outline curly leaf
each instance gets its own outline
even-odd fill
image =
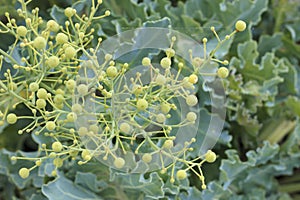
[[[75,179],[75,184],[79,185],[94,192],[98,192],[101,190],[98,188],[102,187],[106,187],[107,184],[102,180],[100,181],[97,180],[97,176],[95,174],[91,173],[89,173],[77,172]]]
[[[146,197],[157,199],[158,198],[162,198],[164,195],[162,188],[164,184],[162,180],[157,173],[154,172],[150,174],[149,178],[145,179],[143,174],[127,174],[116,172],[111,172],[111,175],[110,180],[121,185],[125,190],[134,191],[136,192],[139,191],[144,193]]]
[[[50,200],[67,200],[65,199],[72,200],[82,200],[80,199],[98,200],[102,199],[90,191],[82,187],[75,184],[71,181],[64,177],[64,176],[60,175],[58,178],[51,182],[47,184],[43,185],[42,190],[43,194]]]

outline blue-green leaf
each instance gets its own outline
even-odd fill
[[[162,188],[164,184],[162,180],[156,172],[151,173],[148,179],[145,179],[143,174],[126,174],[112,171],[110,180],[123,186],[123,187],[126,191],[129,190],[139,191],[142,192],[148,197],[157,199],[158,198],[162,198],[164,195]]]
[[[58,178],[51,182],[47,184],[43,185],[42,190],[43,194],[50,200],[67,200],[65,199],[72,200],[80,200],[84,199],[89,200],[98,200],[103,199],[90,191],[82,187],[75,184],[70,180],[61,175]]]
[[[107,183],[102,180],[98,181],[96,175],[92,173],[89,173],[77,172],[75,179],[75,184],[79,185],[94,192],[99,192],[102,186],[102,188],[103,188],[107,187]]]

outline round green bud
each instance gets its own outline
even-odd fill
[[[229,70],[225,67],[220,67],[217,71],[217,73],[218,77],[223,78],[227,78],[229,74]]]
[[[151,61],[150,58],[146,57],[145,56],[142,60],[142,65],[145,66],[150,66],[151,65]]]
[[[188,81],[193,84],[196,84],[198,81],[198,76],[194,74],[192,74],[191,76],[190,74]]]
[[[43,99],[37,99],[36,103],[36,107],[39,109],[42,109],[46,107],[46,101]]]
[[[57,104],[58,103],[54,104],[56,108],[62,110],[64,108],[64,104],[63,103]]]
[[[68,42],[68,36],[66,34],[62,33],[59,33],[57,34],[55,40],[56,38],[56,43],[59,44],[64,44]]]
[[[186,178],[187,176],[187,174],[185,170],[178,170],[176,174],[176,177],[180,180],[182,180]]]
[[[35,162],[36,166],[39,166],[37,167],[41,166],[42,162],[42,160],[38,160]]]
[[[19,37],[25,37],[28,31],[26,27],[24,26],[18,26],[16,32]]]
[[[29,84],[29,87],[30,91],[35,92],[39,89],[39,84],[35,82],[33,82]]]
[[[83,39],[85,35],[83,32],[79,32],[78,36],[79,34],[79,38]]]
[[[165,58],[161,59],[160,64],[163,68],[169,68],[171,65],[171,59],[167,57],[163,57]]]
[[[47,64],[50,68],[54,68],[58,66],[60,62],[58,57],[56,56],[50,56],[47,60],[46,64],[47,62]]]
[[[172,176],[170,179],[170,183],[174,184],[173,183],[175,182],[175,180]]]
[[[108,16],[112,13],[108,10],[105,11],[105,16]]]
[[[63,159],[59,158],[55,158],[53,161],[54,167],[55,165],[58,169],[59,168],[63,166]]]
[[[143,153],[142,160],[146,163],[150,163],[152,160],[152,155],[149,153],[145,153],[144,155]]]
[[[78,134],[81,136],[83,136],[87,134],[88,133],[88,129],[85,127],[80,127],[78,130]]]
[[[77,113],[81,113],[82,111],[82,106],[79,104],[76,104],[72,105],[72,109],[71,107],[72,112]]]
[[[178,66],[181,70],[182,69],[184,65],[181,61],[180,63],[179,61]]]
[[[164,123],[166,119],[165,115],[161,113],[156,116],[156,121],[159,123]]]
[[[67,117],[67,121],[70,122],[75,122],[77,118],[77,115],[73,112],[69,112],[71,113],[68,113]]]
[[[49,155],[49,158],[55,158],[57,154],[55,152],[51,152]]]
[[[174,144],[173,141],[174,140],[166,140],[163,145],[163,148],[168,149],[172,148]]]
[[[128,123],[124,122],[120,124],[120,131],[124,133],[129,134],[131,130],[131,127]]]
[[[85,149],[81,152],[81,156],[84,160],[88,160],[88,158],[91,158],[91,155],[89,150]]]
[[[52,176],[57,176],[57,171],[55,170],[54,169],[51,173]]]
[[[246,24],[244,21],[240,20],[238,20],[235,25],[235,29],[240,32],[244,31],[245,30],[247,25]]]
[[[112,55],[110,54],[105,54],[105,61],[108,61],[112,59]]]
[[[166,77],[160,74],[158,74],[155,80],[155,82],[159,85],[164,85],[166,82]]]
[[[61,151],[63,148],[62,144],[58,141],[57,141],[53,143],[52,144],[52,150],[55,152],[61,152]]]
[[[195,112],[191,112],[187,113],[186,117],[188,121],[194,122],[197,118],[197,116]]]
[[[83,158],[85,161],[88,161],[92,159],[91,155],[88,155]]]
[[[13,113],[11,113],[7,115],[7,122],[10,124],[15,124],[17,121],[17,116]]]
[[[76,10],[70,7],[69,7],[65,9],[64,12],[65,16],[67,16],[69,18],[73,16],[76,12]]]
[[[194,95],[190,95],[186,97],[186,101],[187,105],[191,106],[195,106],[198,102],[198,100],[196,96]]]
[[[76,85],[76,81],[71,79],[67,81],[66,80],[65,84],[68,90],[73,91],[75,89]]]
[[[118,71],[116,67],[114,66],[109,66],[106,70],[106,72],[108,76],[113,78],[114,77],[118,74]]]
[[[54,103],[56,104],[60,104],[64,102],[64,96],[61,94],[56,94],[54,97]]]
[[[41,99],[47,99],[47,91],[43,88],[39,88],[41,89],[38,89],[37,93],[37,97]]]
[[[136,104],[138,110],[146,110],[148,107],[148,102],[144,99],[139,99]]]
[[[167,171],[167,169],[165,168],[161,169],[160,172],[161,174],[165,174]]]
[[[115,159],[114,162],[114,166],[119,169],[123,167],[124,167],[125,163],[125,160],[123,158],[119,157]]]
[[[38,50],[44,49],[46,46],[47,42],[45,38],[41,36],[39,36],[35,38],[33,42],[33,46]]]
[[[169,57],[171,57],[175,56],[175,50],[174,49],[168,48],[166,51],[166,55]]]
[[[47,130],[52,131],[56,128],[56,126],[55,122],[51,121],[46,122],[46,126],[45,124]]]
[[[55,94],[57,94],[64,95],[65,93],[62,89],[58,88],[55,92]]]
[[[88,92],[88,86],[85,84],[80,84],[79,86],[78,84],[77,90],[80,95],[86,95]]]
[[[67,59],[71,59],[75,57],[76,56],[76,52],[75,48],[74,48],[71,46],[70,46],[66,48],[65,51],[65,55]]]
[[[22,168],[19,170],[19,174],[21,178],[26,179],[30,174],[30,170],[26,168]]]
[[[53,20],[49,20],[47,23],[47,26],[48,30],[52,31],[53,32],[57,32],[58,31],[60,27],[58,23],[57,22]]]
[[[216,159],[216,154],[212,151],[210,150],[209,149],[205,155],[205,160],[210,163],[213,163]]]
[[[17,159],[17,157],[16,156],[12,156],[11,159],[12,161],[16,161]]]
[[[167,103],[163,103],[165,102],[161,103],[160,108],[162,113],[165,114],[169,113],[170,109],[171,111],[171,106]]]

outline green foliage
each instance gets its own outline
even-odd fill
[[[101,199],[94,194],[83,187],[80,187],[78,184],[74,185],[73,182],[63,177],[58,177],[54,182],[50,182],[42,187],[42,191],[45,196],[50,200],[59,200],[68,199],[72,200],[87,199]]]
[[[95,29],[95,35],[105,38],[139,27],[170,27],[201,42],[204,36],[208,35],[208,49],[212,49],[217,43],[217,39],[211,36],[210,26],[215,26],[221,39],[234,28],[234,23],[239,19],[247,21],[247,29],[243,34],[239,34],[223,45],[215,55],[216,57],[229,60],[230,76],[223,80],[226,92],[226,120],[224,129],[214,150],[218,154],[217,162],[202,164],[208,189],[202,190],[199,178],[193,173],[188,172],[188,180],[175,180],[174,184],[170,184],[170,177],[158,171],[142,174],[128,173],[114,170],[94,159],[84,165],[77,165],[77,160],[67,158],[55,178],[51,174],[55,167],[51,159],[42,163],[41,167],[33,169],[27,179],[22,179],[18,173],[20,167],[32,168],[32,163],[27,160],[11,160],[11,156],[34,158],[45,155],[38,149],[44,144],[52,144],[53,139],[42,134],[18,135],[17,131],[32,122],[27,120],[10,125],[6,122],[0,128],[0,199],[29,199],[34,200],[53,199],[140,199],[185,200],[206,199],[234,200],[255,199],[280,200],[300,199],[299,189],[300,179],[299,169],[300,165],[300,98],[300,49],[299,45],[300,35],[300,18],[299,14],[300,2],[294,1],[276,0],[272,1],[262,0],[235,0],[231,1],[211,0],[194,0],[178,1],[158,0],[103,0],[103,4],[95,15],[100,16],[108,9],[112,12],[109,17],[97,20],[89,27]],[[47,19],[53,18],[62,25],[67,19],[63,12],[66,7],[71,6],[76,9],[79,15],[90,12],[91,0],[69,1],[47,1],[40,9],[41,15]],[[203,92],[204,85],[200,81],[197,86],[201,116],[196,140],[201,142],[208,127],[211,116],[211,105],[210,96]],[[2,23],[7,23],[4,12],[14,10],[20,6],[16,1],[0,1],[0,14]],[[5,52],[14,41],[14,37],[0,33],[0,49]],[[148,52],[128,54],[122,58],[124,62],[130,61],[136,65]],[[7,69],[13,70],[13,60],[5,59],[0,71],[1,81]],[[186,155],[190,158],[196,158],[201,148],[196,142],[191,146],[195,150]],[[15,61],[21,63],[20,50],[16,48],[11,55]],[[15,112],[24,115],[30,113],[24,106],[19,105]],[[152,57],[159,60],[163,56],[158,52],[151,52]],[[3,109],[9,105],[0,99],[0,108]],[[88,46],[94,47],[97,43],[96,36]],[[11,16],[17,18],[17,12],[10,12]],[[30,7],[35,7],[37,1],[33,0]],[[12,98],[12,104],[18,101]],[[179,165],[175,170],[184,167]],[[149,41],[156,37],[150,36]]]

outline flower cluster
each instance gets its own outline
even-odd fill
[[[187,156],[188,152],[193,151],[191,144],[196,142],[195,137],[188,138],[184,141],[178,142],[175,131],[180,127],[193,126],[199,118],[198,114],[192,109],[198,105],[198,99],[194,91],[200,75],[218,76],[225,79],[229,74],[227,60],[222,61],[214,58],[215,53],[224,41],[228,40],[237,32],[245,30],[246,24],[242,20],[236,23],[236,30],[221,40],[214,27],[210,27],[219,42],[216,48],[208,55],[206,51],[207,38],[203,38],[204,58],[194,57],[191,52],[192,73],[188,75],[182,75],[182,69],[187,65],[182,62],[175,62],[176,52],[173,47],[176,40],[174,36],[170,38],[170,46],[164,52],[165,56],[161,58],[158,64],[153,62],[151,57],[144,57],[140,62],[145,72],[128,73],[132,68],[131,64],[117,62],[112,54],[106,54],[103,60],[97,59],[97,53],[101,47],[102,38],[98,38],[98,44],[90,49],[91,42],[94,38],[94,29],[89,27],[93,21],[110,15],[110,10],[99,16],[94,15],[103,1],[92,1],[92,6],[89,14],[79,16],[74,8],[66,8],[64,13],[67,19],[63,25],[59,24],[53,20],[46,21],[40,17],[38,8],[28,12],[27,4],[31,1],[19,0],[23,8],[17,10],[20,17],[24,19],[24,24],[20,25],[6,12],[7,24],[0,23],[2,27],[1,33],[9,33],[15,35],[15,41],[8,52],[1,50],[0,67],[2,74],[3,60],[7,60],[12,66],[3,73],[4,77],[0,82],[0,125],[17,123],[23,119],[32,120],[27,126],[18,130],[18,134],[28,134],[42,135],[51,138],[51,142],[41,144],[39,148],[39,157],[27,159],[36,162],[31,168],[21,168],[19,173],[22,178],[27,178],[33,169],[40,166],[47,159],[52,159],[55,169],[51,175],[56,176],[58,168],[62,167],[64,162],[70,159],[77,160],[80,166],[96,158],[120,170],[131,171],[143,165],[149,170],[161,169],[161,173],[170,172],[170,182],[186,179],[188,170],[193,171],[202,182],[202,189],[206,188],[201,167],[204,162],[215,162],[216,154],[210,150],[196,158],[191,159]],[[201,67],[208,62],[216,62],[221,65],[215,73],[208,74],[201,73]],[[33,113],[28,116],[18,116],[13,112],[19,104],[23,104]],[[175,163],[183,163],[185,167],[178,170]],[[175,123],[173,119],[182,115],[186,116]],[[26,159],[28,158],[13,156],[11,160]],[[188,109],[184,111],[177,101],[181,102]],[[16,52],[23,56],[19,59],[12,55]],[[175,64],[178,70],[173,70]]]

